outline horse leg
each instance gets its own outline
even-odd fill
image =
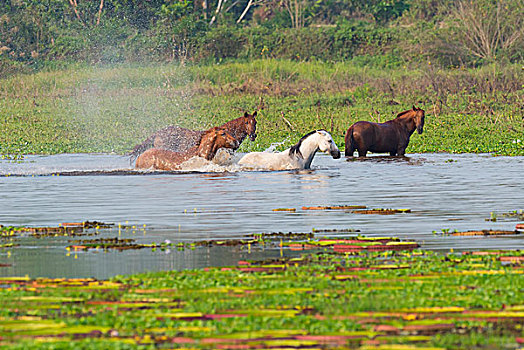
[[[348,157],[353,157],[355,149],[356,148],[352,145],[354,144],[348,145],[346,142],[345,149],[345,156]]]
[[[397,149],[396,154],[399,156],[404,157],[405,155],[405,151],[407,147],[407,144],[406,146],[402,146]]]
[[[353,127],[350,127],[347,132],[345,138],[345,156],[348,157],[353,157],[354,152],[356,148],[355,149],[355,144],[353,136]]]
[[[359,147],[358,151],[359,157],[366,157],[367,151],[368,150],[364,148],[360,149]]]

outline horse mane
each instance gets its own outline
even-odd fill
[[[228,121],[220,126],[221,127],[226,127],[237,122],[239,120],[243,118],[245,118],[245,116],[241,116],[241,117],[236,118],[232,120]]]
[[[416,114],[422,111],[423,113],[424,111],[420,108],[418,108],[413,106],[413,109],[409,109],[405,111],[401,112],[398,114],[397,114],[396,118],[398,118],[406,115],[412,113]]]
[[[230,126],[228,125],[233,124],[237,122],[238,120],[248,118],[256,118],[256,114],[256,110],[255,113],[251,114],[245,112],[245,114],[239,117],[229,121],[225,123],[220,126],[221,127]]]
[[[411,112],[415,112],[411,109],[405,111],[398,113],[400,114],[397,114],[396,118],[402,117],[403,116]]]
[[[304,135],[295,145],[291,146],[289,150],[289,154],[290,156],[294,154],[298,155],[299,157],[303,157],[303,156],[300,151],[300,147],[303,141],[310,136],[318,131],[325,131],[324,129],[320,129],[318,130],[314,130]]]

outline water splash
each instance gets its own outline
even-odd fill
[[[151,133],[168,125],[178,125],[192,127],[193,121],[191,107],[193,92],[190,88],[190,76],[184,67],[171,65],[156,67],[128,67],[120,66],[97,68],[87,68],[77,79],[77,87],[73,94],[73,103],[68,104],[65,118],[70,133],[88,138],[89,149],[105,152],[115,151],[121,153],[129,151],[129,142],[140,143]]]
[[[259,169],[247,166],[243,167],[237,163],[244,154],[221,149],[212,161],[196,156],[181,164],[181,169],[174,171],[165,171],[150,169],[135,169],[134,164],[129,164],[129,157],[113,154],[88,154],[84,153],[41,156],[29,155],[22,161],[16,162],[5,160],[0,160],[0,177],[53,176],[77,176],[112,175],[140,175],[188,173],[216,173],[250,171],[268,171],[264,169]]]
[[[98,171],[129,170],[129,162],[128,157],[111,154],[57,154],[59,155],[43,156],[27,155],[23,161],[16,162],[6,161],[0,161],[0,176],[32,176],[53,175],[70,172],[89,172]]]
[[[237,172],[243,170],[237,163],[239,159],[238,155],[228,150],[220,149],[215,156],[211,162],[201,157],[196,156],[191,158],[185,162],[181,164],[181,171],[208,172]]]
[[[276,142],[271,144],[264,152],[277,152],[277,148],[280,146],[284,145],[289,142],[290,136],[289,136],[280,142]]]

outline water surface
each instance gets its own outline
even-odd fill
[[[514,230],[516,222],[508,220],[486,221],[491,212],[504,213],[524,208],[523,157],[494,157],[490,155],[412,154],[407,160],[375,157],[362,161],[335,160],[325,155],[316,155],[312,171],[253,172],[239,171],[238,167],[214,168],[214,172],[165,173],[159,172],[137,172],[130,168],[128,157],[102,154],[65,154],[52,156],[30,156],[22,163],[0,162],[0,225],[55,226],[62,222],[99,221],[130,226],[119,232],[117,228],[101,231],[99,237],[130,237],[140,243],[181,242],[227,238],[241,238],[248,234],[267,232],[309,232],[313,229],[355,229],[368,236],[384,235],[417,240],[424,249],[442,250],[501,249],[524,249],[524,235],[501,237],[455,237],[435,235],[433,231],[495,229]],[[118,274],[160,270],[193,268],[234,264],[240,259],[259,259],[295,253],[274,248],[203,248],[165,251],[146,249],[117,252],[69,252],[64,248],[71,244],[71,237],[50,237],[37,239],[30,236],[21,236],[12,241],[20,246],[0,249],[0,267],[0,276],[94,277],[105,278]],[[370,208],[410,208],[412,213],[391,215],[361,215],[345,211],[303,211],[301,206],[342,205],[364,205]],[[297,208],[296,212],[274,212],[272,208]]]

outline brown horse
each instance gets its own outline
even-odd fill
[[[205,131],[202,136],[198,145],[191,148],[183,152],[178,152],[162,149],[152,148],[147,150],[138,157],[136,161],[136,168],[146,169],[151,168],[161,170],[179,170],[181,164],[194,156],[199,156],[208,160],[212,160],[219,148],[230,148],[234,149],[238,148],[238,142],[233,136],[223,129],[219,127],[215,127]]]
[[[136,145],[130,155],[133,159],[148,149],[153,148],[169,150],[177,152],[183,152],[197,145],[205,131],[198,131],[184,128],[177,126],[169,126],[156,132],[146,139],[142,144]],[[245,112],[244,116],[232,120],[220,126],[236,139],[238,143],[236,150],[248,135],[250,140],[254,141],[256,137],[256,122],[257,111],[252,114]]]
[[[382,123],[376,123],[364,121],[360,121],[352,125],[347,131],[345,138],[345,157],[352,157],[355,150],[358,150],[359,157],[365,157],[368,151],[376,153],[388,153],[392,156],[404,156],[410,137],[416,129],[420,135],[423,131],[425,113],[422,109],[414,107],[412,109],[399,113],[395,119]]]

